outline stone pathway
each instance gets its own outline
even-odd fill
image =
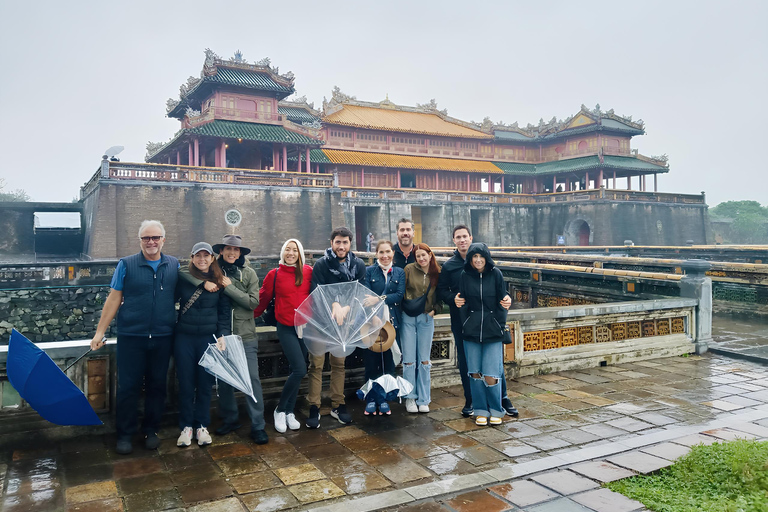
[[[459,386],[434,390],[431,413],[411,415],[395,404],[391,418],[365,418],[360,401],[349,399],[355,423],[346,427],[324,415],[320,430],[277,435],[269,425],[270,444],[258,447],[249,441],[247,427],[223,437],[214,437],[214,444],[206,448],[176,448],[176,428],[165,428],[160,434],[163,441],[159,450],[151,453],[138,446],[131,456],[115,455],[112,436],[81,437],[44,445],[31,438],[26,445],[0,447],[0,511],[45,510],[110,511],[114,510],[267,511],[285,509],[335,511],[396,510],[577,512],[644,510],[640,504],[600,487],[600,483],[662,468],[697,443],[742,437],[768,438],[768,368],[757,363],[708,354],[701,357],[679,357],[525,378],[509,382],[510,395],[521,412],[519,419],[507,419],[501,426],[480,428],[458,414],[463,403]]]

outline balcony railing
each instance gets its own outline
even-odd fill
[[[241,121],[280,124],[284,121],[284,116],[277,113],[245,110],[221,107],[210,107],[197,116],[187,118],[190,127],[194,127],[205,122],[215,119],[221,119]]]

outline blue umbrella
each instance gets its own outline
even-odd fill
[[[14,329],[10,338],[6,367],[8,379],[23,399],[45,419],[57,425],[98,425],[103,424],[82,392],[59,368],[45,353],[20,333]]]

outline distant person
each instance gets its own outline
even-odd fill
[[[462,321],[464,346],[471,385],[471,393],[477,426],[501,425],[505,411],[502,407],[502,392],[500,383],[505,380],[503,362],[503,343],[507,312],[511,304],[511,298],[507,292],[502,273],[495,265],[485,244],[473,243],[466,254],[466,262],[460,278],[460,290],[453,301],[460,310]]]
[[[412,220],[405,218],[401,218],[397,224],[397,236],[398,242],[394,248],[394,258],[393,263],[395,267],[404,268],[407,264],[415,262],[415,255],[413,251],[414,225]]]
[[[245,247],[240,236],[230,234],[223,237],[222,243],[213,245],[213,249],[218,255],[217,263],[225,276],[222,280],[223,292],[230,300],[232,309],[231,318],[232,333],[241,337],[248,366],[251,383],[256,401],[246,396],[246,407],[251,423],[251,438],[257,444],[265,444],[269,441],[265,429],[264,406],[262,387],[259,376],[258,359],[258,342],[255,332],[255,325],[253,311],[259,304],[259,279],[255,271],[249,264],[246,257],[252,250]],[[222,423],[214,432],[218,435],[224,435],[240,428],[239,413],[233,387],[222,381],[218,382],[218,414]],[[188,279],[196,285],[203,283],[188,272],[181,272],[182,279]],[[205,281],[204,286],[210,292],[216,291],[218,287],[213,281]]]
[[[375,237],[374,233],[370,232],[369,232],[366,238],[366,250],[367,252],[371,252],[374,246],[375,242]]]
[[[366,269],[363,261],[354,255],[350,250],[354,234],[346,227],[340,227],[333,230],[330,237],[331,247],[326,250],[324,256],[317,260],[313,268],[311,286],[312,291],[319,285],[356,281],[364,282]],[[343,424],[351,423],[352,419],[346,408],[344,393],[345,371],[345,357],[338,357],[328,354],[331,368],[330,389],[332,405],[331,416]],[[325,360],[325,354],[317,356],[309,354],[309,383],[307,398],[310,405],[309,415],[306,423],[308,428],[319,428],[322,381],[322,372]],[[332,315],[337,322],[343,322],[345,313],[339,303],[333,303]]]
[[[138,404],[142,389],[146,390],[142,428],[146,449],[153,450],[159,446],[158,432],[165,402],[169,361],[173,345],[173,334],[176,321],[175,298],[179,264],[178,260],[161,252],[165,239],[165,229],[159,221],[145,219],[138,230],[141,252],[120,259],[110,284],[110,292],[104,304],[96,332],[91,342],[91,350],[97,350],[104,345],[103,339],[112,320],[117,316],[117,385],[116,408],[117,454],[128,454],[133,451],[132,438],[138,430]]]
[[[431,400],[431,350],[434,332],[434,316],[438,309],[437,287],[440,273],[440,268],[428,244],[415,244],[414,250],[416,261],[407,265],[405,269],[406,290],[404,299],[409,300],[416,300],[426,296],[423,307],[414,315],[404,310],[401,332],[403,359],[403,377],[414,386],[412,392],[406,395],[406,410],[410,413],[428,413]]]
[[[307,349],[302,339],[298,335],[294,326],[295,311],[309,295],[312,278],[312,267],[305,264],[304,248],[298,239],[289,239],[282,245],[278,268],[269,271],[263,282],[259,295],[260,304],[253,314],[258,317],[265,311],[273,296],[278,340],[289,365],[289,374],[284,384],[274,415],[274,426],[276,431],[283,433],[288,429],[295,430],[300,429],[300,422],[296,419],[294,410],[302,379],[307,373]]]
[[[178,394],[180,435],[177,440],[177,446],[184,447],[191,445],[193,436],[200,447],[213,443],[208,428],[210,424],[210,405],[214,378],[198,363],[210,344],[216,344],[224,336],[230,335],[232,313],[229,298],[223,293],[225,277],[215,258],[213,248],[207,242],[198,242],[193,246],[188,270],[190,275],[202,283],[197,285],[185,279],[179,279],[176,288],[176,297],[180,306],[174,341],[174,358],[179,388]],[[214,292],[207,291],[203,283],[214,283],[216,288]]]
[[[405,274],[404,270],[393,265],[393,243],[388,240],[379,240],[375,248],[376,252],[376,263],[366,268],[365,285],[376,294],[366,298],[365,307],[374,306],[379,300],[383,300],[389,309],[389,320],[395,330],[397,343],[400,348],[400,333],[402,313],[399,307],[405,293]],[[392,348],[381,353],[367,349],[363,349],[363,357],[365,365],[365,381],[375,379],[385,374],[395,376],[395,365]],[[365,415],[391,415],[391,409],[386,401],[380,402],[370,401],[366,403]]]

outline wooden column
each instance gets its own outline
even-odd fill
[[[613,184],[612,188],[615,189],[616,189],[616,172],[614,169],[613,174]]]
[[[310,173],[311,172],[310,155],[310,148],[308,147],[307,146],[305,154],[306,158],[305,157],[306,163],[306,173]]]
[[[603,170],[604,169],[600,168],[599,175],[599,183],[597,187],[594,188],[601,188],[603,185]]]
[[[181,163],[180,150],[177,150],[176,155],[176,165],[181,165]]]
[[[654,192],[656,192],[658,191],[657,186],[657,178],[658,174],[656,173],[653,174],[654,180]]]
[[[301,151],[299,147],[297,147],[297,172],[301,173],[301,168],[302,156]]]
[[[631,190],[631,175],[628,175],[627,178],[627,190]]]
[[[286,173],[288,169],[287,164],[287,146],[283,144],[282,151],[282,170]]]
[[[226,144],[225,140],[222,140],[220,144],[220,167],[225,168],[227,167],[226,152]]]
[[[589,183],[589,174],[587,171],[585,174],[585,189],[587,190],[590,188]]]
[[[194,141],[194,145],[193,149],[194,155],[194,166],[200,166],[199,151],[199,139],[195,138]]]
[[[193,146],[192,141],[188,141],[188,165],[193,167],[194,163],[194,159]]]

